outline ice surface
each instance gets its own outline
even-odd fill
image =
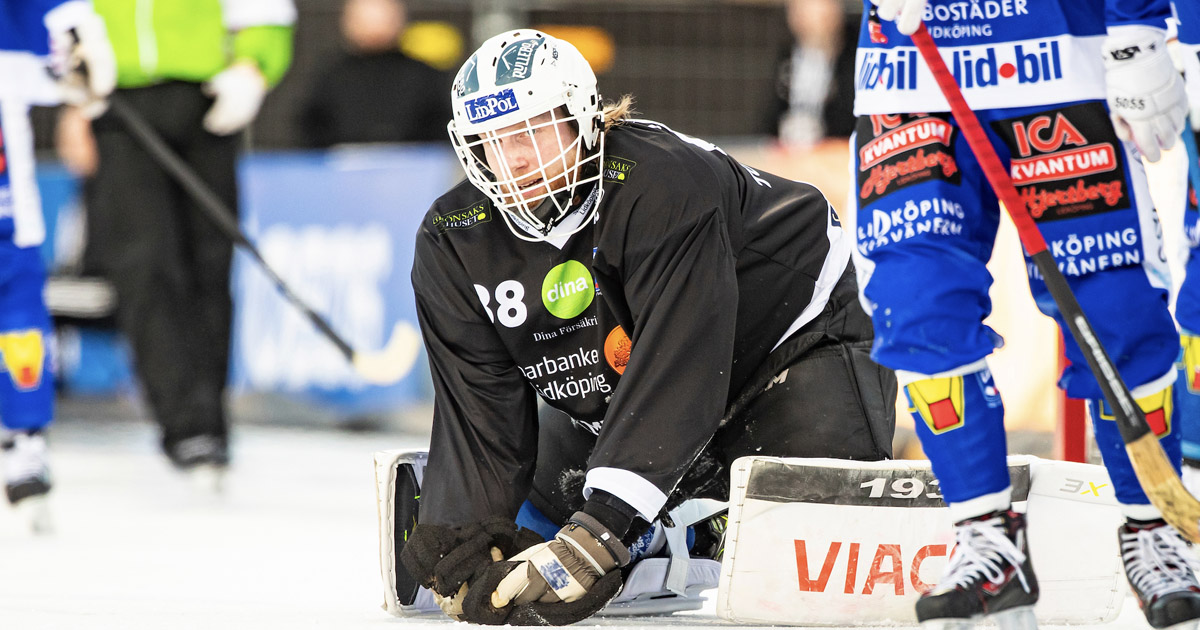
[[[421,446],[423,439],[396,434],[356,434],[325,429],[293,429],[265,426],[235,427],[234,464],[223,497],[199,493],[188,480],[172,470],[156,450],[153,429],[145,423],[87,423],[77,420],[56,425],[50,433],[56,488],[51,500],[57,533],[37,538],[25,531],[15,512],[0,505],[0,629],[7,630],[256,630],[322,628],[342,630],[447,628],[453,622],[437,614],[397,619],[381,611],[372,456],[374,450]],[[726,625],[712,615],[712,605],[699,613],[657,618],[603,618],[574,626],[640,629]],[[1114,630],[1149,628],[1131,600],[1116,623],[1102,627]]]

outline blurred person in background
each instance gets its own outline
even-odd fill
[[[347,0],[343,9],[341,25],[347,48],[316,76],[301,107],[298,134],[305,146],[321,148],[350,143],[389,143],[419,141],[446,142],[445,123],[451,116],[450,106],[444,95],[449,89],[451,76],[404,53],[400,48],[400,38],[406,26],[407,10],[401,0]]]
[[[52,487],[43,431],[53,419],[54,381],[51,366],[51,321],[43,296],[46,274],[39,248],[46,236],[36,179],[32,131],[28,115],[30,105],[53,105],[61,101],[97,105],[112,89],[115,79],[113,56],[103,24],[86,1],[74,0],[0,0],[0,360],[0,433],[6,500],[28,515],[35,532],[50,528],[44,499]],[[58,83],[48,81],[47,67]]]
[[[88,199],[87,257],[114,286],[118,297],[117,323],[131,345],[135,367],[151,412],[161,429],[161,446],[173,465],[217,486],[229,459],[227,410],[224,398],[229,360],[232,311],[230,284],[232,245],[113,113],[104,113],[90,122],[99,160],[89,166],[87,126],[69,117],[59,129],[59,145],[69,165],[83,172],[95,166]],[[106,22],[117,60],[117,87],[114,96],[142,117],[229,207],[237,209],[236,159],[244,130],[254,119],[269,88],[279,82],[291,63],[295,9],[291,0],[96,0],[95,9]]]
[[[782,51],[775,67],[774,93],[767,113],[766,130],[787,148],[807,148],[827,138],[849,138],[853,131],[854,68],[857,37],[857,20],[849,16],[844,0],[787,0],[786,5],[787,24],[794,39]]]

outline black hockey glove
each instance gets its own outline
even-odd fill
[[[577,512],[553,540],[532,546],[506,561],[492,564],[479,573],[462,603],[463,619],[478,623],[524,625],[568,625],[589,617],[605,606],[619,591],[622,583],[621,572],[616,570],[630,561],[629,551],[618,537],[587,513]]]
[[[461,621],[461,607],[467,591],[467,584],[474,575],[498,560],[513,555],[519,550],[541,542],[540,536],[530,530],[518,527],[513,521],[498,517],[491,517],[479,523],[456,527],[425,524],[417,524],[400,554],[401,561],[409,572],[420,584],[433,592],[439,604],[448,615]]]

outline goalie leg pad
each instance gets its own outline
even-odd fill
[[[411,576],[398,559],[417,523],[419,508],[420,487],[428,455],[426,450],[388,450],[375,453],[374,459],[378,517],[381,576],[385,587],[383,608],[390,613],[398,615],[408,612],[424,612],[439,610],[428,592],[422,595],[420,583]]]
[[[852,462],[847,460],[749,457],[734,462],[729,519],[716,611],[720,617],[737,623],[846,626],[853,625],[910,625],[916,622],[914,609],[918,596],[938,582],[954,545],[952,518],[927,461]],[[1014,510],[1028,512],[1029,547],[1038,569],[1040,596],[1035,615],[1041,624],[1096,624],[1116,619],[1126,595],[1124,574],[1113,531],[1122,521],[1112,486],[1103,466],[1043,460],[1025,456],[1008,457]]]

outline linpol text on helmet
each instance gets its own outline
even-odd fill
[[[504,85],[528,78],[538,49],[544,44],[544,38],[539,37],[530,39],[520,40],[507,46],[498,59],[499,66],[497,70],[496,86]]]
[[[465,111],[469,122],[476,123],[488,120],[511,112],[518,111],[520,108],[512,88],[507,89],[464,102]]]

